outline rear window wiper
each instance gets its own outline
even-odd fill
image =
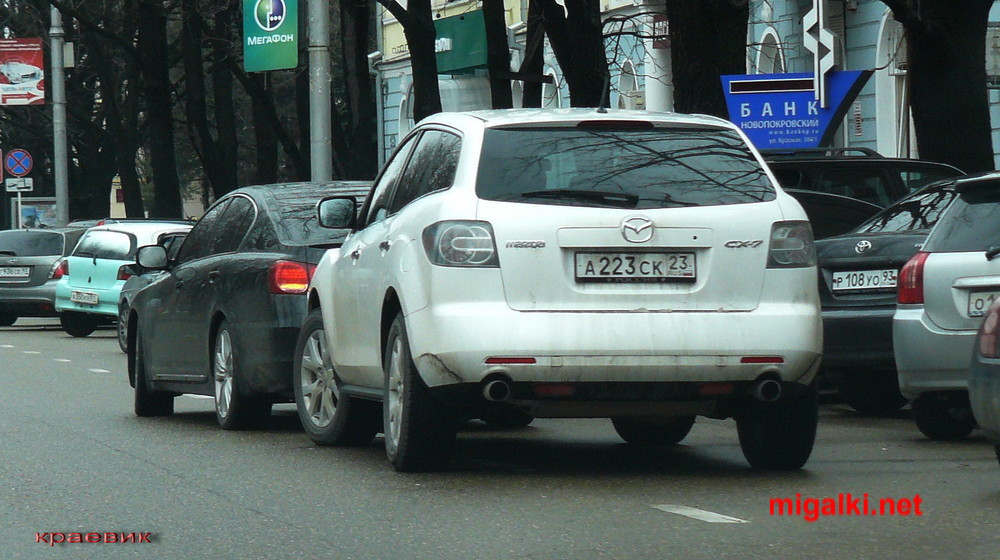
[[[1000,245],[995,245],[988,248],[985,253],[986,260],[992,260],[1000,254]]]
[[[524,198],[572,199],[602,203],[610,205],[629,208],[633,208],[638,204],[639,198],[637,195],[626,193],[584,190],[576,189],[550,189],[543,190],[523,192],[519,195]]]

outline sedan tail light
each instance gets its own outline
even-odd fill
[[[923,276],[924,266],[925,262],[930,254],[926,252],[918,252],[904,265],[900,272],[897,293],[897,303],[902,304],[924,304]]]
[[[315,266],[298,262],[281,260],[270,265],[268,277],[270,294],[302,294],[307,291]]]
[[[772,227],[767,266],[769,268],[800,268],[813,266],[817,263],[813,234],[809,222],[803,221],[776,222]]]
[[[1000,325],[1000,304],[994,304],[989,308],[983,321],[979,328],[978,335],[978,350],[983,357],[996,359],[1000,357],[1000,352],[998,352],[997,341],[998,325]]]
[[[63,258],[54,263],[49,273],[49,279],[56,280],[60,279],[69,273],[69,264],[67,259]]]
[[[117,280],[123,281],[128,279],[134,275],[133,270],[131,265],[124,265],[119,268],[117,276]]]
[[[499,262],[492,227],[488,222],[476,221],[442,221],[427,227],[423,232],[422,239],[425,251],[431,263],[441,266],[468,267],[499,267]]]

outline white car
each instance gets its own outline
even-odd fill
[[[813,448],[817,418],[814,378],[821,358],[822,337],[815,254],[810,226],[799,204],[781,190],[743,134],[729,122],[710,117],[639,112],[576,109],[441,113],[425,120],[404,138],[383,169],[357,219],[353,199],[333,196],[320,202],[318,219],[324,226],[354,229],[341,248],[328,251],[318,265],[309,292],[310,313],[300,334],[294,375],[297,406],[307,434],[318,444],[365,444],[383,430],[388,458],[397,471],[443,468],[460,422],[469,418],[608,417],[626,442],[669,445],[685,438],[697,414],[717,418],[736,417],[743,453],[754,468],[800,468]]]

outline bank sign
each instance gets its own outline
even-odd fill
[[[243,22],[244,34],[244,69],[248,72],[253,72],[296,68],[298,64],[298,0],[243,0],[244,16]]]
[[[813,75],[809,73],[767,74],[721,76],[731,121],[743,130],[758,149],[790,149],[832,146],[833,136],[843,119],[849,107],[872,74],[872,70],[831,72],[827,74],[828,107],[821,107],[813,88]]]

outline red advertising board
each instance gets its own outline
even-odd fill
[[[44,64],[42,39],[30,38],[28,39],[0,39],[0,105],[6,106],[17,105],[32,105],[44,103]]]

